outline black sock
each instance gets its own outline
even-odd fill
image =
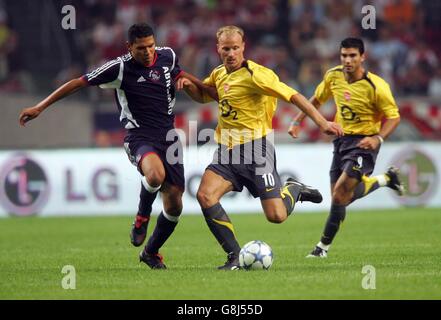
[[[300,186],[295,184],[291,185],[289,185],[282,188],[281,192],[281,196],[284,204],[287,210],[288,217],[291,214],[294,209],[296,203],[300,193]]]
[[[164,215],[162,211],[157,220],[156,226],[145,247],[145,251],[150,254],[154,254],[158,253],[158,252],[161,247],[173,232],[178,222],[168,220]]]
[[[339,229],[341,223],[344,221],[346,213],[346,206],[342,205],[332,204],[329,216],[324,229],[323,234],[321,238],[321,242],[326,245],[331,244],[335,236]]]
[[[149,217],[152,211],[152,205],[158,193],[158,191],[151,193],[146,190],[142,183],[141,182],[141,187],[139,204],[138,209],[138,215],[144,217]]]
[[[225,211],[219,203],[207,209],[202,209],[206,222],[210,230],[213,234],[226,253],[231,253],[238,254],[240,250],[240,246],[237,241],[235,237],[234,230],[233,226],[228,216]]]

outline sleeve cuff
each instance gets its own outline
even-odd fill
[[[183,75],[184,71],[182,70],[174,77],[174,81],[175,81],[181,77]]]
[[[87,75],[83,75],[80,79],[86,84],[89,85],[89,83],[87,79]]]

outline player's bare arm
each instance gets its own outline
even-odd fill
[[[330,122],[325,119],[318,111],[302,94],[296,94],[291,97],[290,101],[294,104],[303,112],[314,121],[321,130],[323,132],[329,135],[343,136],[343,130],[340,125],[334,122]]]
[[[210,97],[216,101],[219,101],[218,93],[215,87],[204,84],[203,82],[193,75],[183,71],[182,77],[189,81],[182,80],[181,82],[177,81],[177,89],[179,90],[184,89],[189,96],[194,100],[201,103],[204,103],[203,94],[204,93],[208,94]]]
[[[378,135],[363,138],[360,142],[359,141],[358,147],[363,148],[361,149],[373,150],[377,149],[386,138],[396,129],[400,122],[400,117],[396,118],[390,119],[388,119],[384,122]]]
[[[190,80],[184,77],[180,77],[176,82],[176,86],[177,90],[184,90],[188,96],[195,101],[200,103],[204,103],[203,94],[201,90]]]
[[[204,98],[204,92],[208,94],[212,98],[216,101],[219,99],[217,93],[216,88],[206,85],[201,82],[201,85],[198,85],[189,79],[184,77],[182,77],[177,80],[176,87],[179,91],[183,89],[195,102],[203,103],[208,102]]]
[[[28,108],[24,108],[21,112],[19,116],[19,121],[21,126],[25,126],[27,122],[36,118],[42,112],[51,105],[57,101],[73,93],[82,88],[87,86],[87,82],[81,78],[77,78],[69,81],[57,89],[46,98],[36,105]]]
[[[306,116],[305,112],[300,111],[293,119],[289,127],[288,132],[293,138],[298,138],[299,135],[301,122],[303,121]],[[313,106],[317,109],[319,109],[321,105],[317,98],[313,95],[309,100]]]

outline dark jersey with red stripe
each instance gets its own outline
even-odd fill
[[[154,62],[149,67],[138,63],[129,53],[109,62],[82,77],[90,85],[97,85],[101,88],[115,89],[115,96],[120,114],[120,120],[124,128],[128,129],[128,134],[142,135],[158,141],[165,141],[165,137],[168,131],[174,128],[174,117],[173,109],[175,102],[175,89],[174,82],[180,76],[181,70],[176,56],[173,50],[167,47],[157,47]]]

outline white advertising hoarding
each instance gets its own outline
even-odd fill
[[[70,215],[92,215],[136,214],[141,184],[140,175],[136,169],[128,160],[123,148],[115,149],[79,149],[42,151],[0,151],[0,218],[12,215],[24,216],[31,215],[47,216]],[[441,165],[441,143],[385,143],[378,156],[374,175],[384,172],[390,164],[394,164],[399,167],[408,190],[406,196],[399,198],[389,189],[383,188],[351,204],[351,208],[360,209],[397,208],[401,206],[418,206],[441,207],[441,191],[439,184]],[[330,205],[329,177],[328,173],[332,158],[332,144],[303,144],[295,143],[288,145],[276,145],[278,171],[284,181],[288,176],[293,176],[305,183],[320,189],[324,198],[321,204],[300,203],[296,207],[296,211],[327,211]],[[184,163],[186,179],[186,189],[183,200],[185,214],[200,214],[200,208],[196,199],[196,193],[202,174],[212,158],[214,147],[194,147],[184,149]],[[254,199],[245,188],[243,193],[233,192],[222,199],[221,203],[228,213],[249,213],[262,211],[259,199]],[[153,206],[153,214],[157,214],[163,208],[159,196]]]

